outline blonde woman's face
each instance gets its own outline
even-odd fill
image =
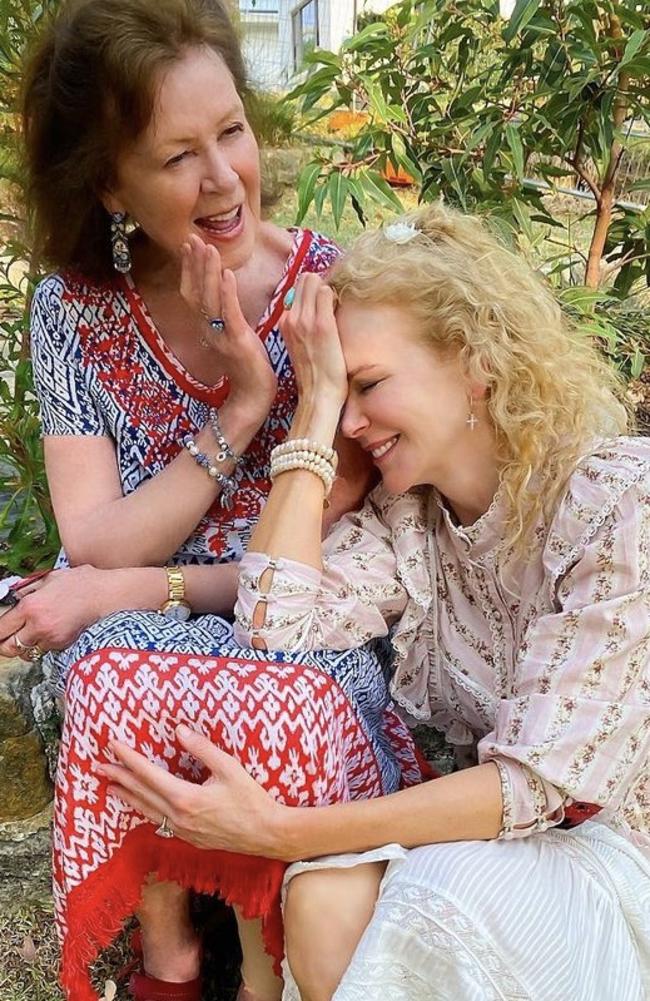
[[[372,456],[389,492],[400,493],[418,484],[439,485],[447,480],[454,464],[459,462],[467,436],[470,389],[457,356],[442,356],[416,336],[414,319],[407,310],[392,306],[343,302],[337,309],[337,321],[349,379],[349,394],[343,413],[341,426],[344,434],[357,440]]]
[[[153,243],[173,257],[192,233],[218,249],[224,267],[235,269],[242,266],[251,255],[256,241],[260,215],[259,151],[232,78],[223,60],[209,48],[194,48],[169,67],[160,80],[153,119],[143,134],[117,161],[117,186],[105,196],[104,202],[109,211],[125,211],[134,219]]]

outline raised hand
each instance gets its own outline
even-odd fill
[[[229,270],[222,271],[220,257],[216,248],[203,242],[199,237],[192,235],[181,250],[181,294],[188,305],[204,324],[204,339],[218,356],[221,367],[230,385],[228,405],[257,410],[260,424],[267,415],[277,392],[277,380],[264,346],[243,315],[239,302],[235,275]],[[223,330],[217,330],[208,322],[215,319],[223,320]]]
[[[295,287],[295,296],[291,308],[285,311],[280,321],[280,327],[293,364],[301,404],[308,406],[320,402],[341,408],[347,395],[347,373],[334,312],[335,300],[333,291],[315,274],[300,275]]]

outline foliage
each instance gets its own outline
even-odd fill
[[[0,379],[0,535],[3,540],[0,564],[12,572],[28,570],[51,562],[58,548],[58,541],[44,472],[37,403],[33,389],[28,337],[28,309],[34,283],[38,276],[33,265],[20,208],[22,192],[19,147],[19,130],[16,112],[20,77],[21,55],[38,21],[52,4],[45,2],[36,7],[27,0],[4,0],[0,5],[0,120],[2,131],[0,163],[0,192],[2,203],[0,218],[3,247],[0,263],[0,333],[2,337]]]
[[[507,238],[533,240],[535,222],[556,229],[563,224],[550,213],[543,198],[544,191],[579,181],[593,196],[590,245],[578,277],[571,254],[558,258],[552,267],[559,281],[597,286],[613,279],[614,295],[625,296],[641,279],[650,284],[650,209],[640,211],[618,205],[615,196],[622,160],[633,122],[650,124],[650,17],[635,0],[518,0],[509,23],[499,19],[497,0],[466,0],[460,5],[450,0],[402,0],[380,21],[371,23],[344,44],[339,54],[318,50],[310,55],[311,71],[289,96],[299,101],[302,114],[311,122],[337,108],[367,108],[369,118],[346,150],[339,151],[333,160],[320,156],[305,168],[299,184],[299,219],[313,201],[320,210],[328,199],[337,225],[348,200],[362,220],[371,200],[399,211],[399,202],[382,175],[389,164],[408,173],[419,186],[422,201],[441,196],[460,207],[487,214]],[[650,187],[643,178],[637,186]]]
[[[253,91],[246,98],[246,111],[248,119],[260,145],[265,146],[280,147],[289,145],[293,142],[296,129],[296,114],[295,107],[287,102],[281,95],[259,91]]]

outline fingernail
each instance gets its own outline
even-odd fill
[[[179,737],[186,737],[192,734],[193,732],[190,727],[183,723],[180,723],[176,728],[176,732]]]

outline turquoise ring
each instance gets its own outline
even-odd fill
[[[283,303],[285,309],[290,310],[294,302],[295,298],[295,287],[291,287],[287,292],[284,298]]]

